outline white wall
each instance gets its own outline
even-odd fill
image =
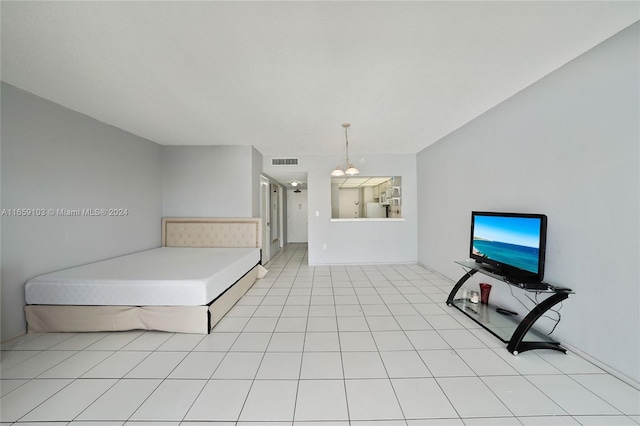
[[[162,154],[163,215],[170,217],[259,217],[259,166],[262,162],[258,152],[250,146],[163,146]]]
[[[26,329],[23,311],[25,282],[32,277],[57,270],[159,246],[161,217],[161,154],[159,145],[120,130],[3,83],[1,89],[2,208],[74,209],[117,208],[127,209],[127,215],[119,217],[65,217],[50,215],[43,217],[24,217],[6,216],[2,218],[2,315],[2,341],[20,334]]]
[[[453,260],[468,258],[470,211],[477,210],[545,213],[549,220],[546,268],[546,281],[573,289],[577,292],[564,303],[561,322],[555,333],[556,337],[635,381],[640,381],[640,341],[639,240],[640,232],[639,67],[639,24],[635,24],[436,143],[418,154],[419,210],[419,261],[456,281],[463,273]],[[508,307],[523,310],[509,294],[505,284],[494,286],[491,297]]]
[[[251,147],[252,159],[252,168],[250,186],[251,184],[252,200],[252,212],[251,217],[261,217],[261,207],[260,202],[261,198],[260,189],[260,176],[262,172],[263,155],[255,148]]]
[[[290,170],[293,172],[307,172],[307,184],[309,216],[309,261],[310,265],[331,264],[377,263],[408,263],[417,261],[417,219],[416,164],[416,156],[411,154],[381,154],[377,155],[361,154],[355,152],[351,157],[363,176],[402,176],[403,208],[404,221],[373,222],[364,220],[357,222],[331,222],[331,171],[345,159],[338,153],[334,155],[316,155],[300,157],[299,166]],[[271,164],[263,163],[266,174],[273,170]],[[327,249],[323,249],[323,244],[327,244]]]

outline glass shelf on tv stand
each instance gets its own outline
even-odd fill
[[[487,265],[481,264],[474,261],[456,261],[454,262],[470,270],[478,272],[522,289],[528,291],[547,293],[554,293],[560,291],[571,293],[573,293],[570,289],[559,287],[553,285],[542,281],[538,281],[518,279],[517,277],[510,277],[503,274]]]
[[[507,344],[507,350],[515,355],[526,350],[537,349],[550,349],[567,352],[560,344],[549,336],[532,328],[533,324],[552,307],[574,293],[570,289],[562,288],[541,282],[522,282],[511,277],[507,277],[478,263],[471,261],[455,261],[467,269],[465,274],[453,288],[447,300],[447,304],[456,308],[502,341]],[[551,294],[548,298],[537,305],[526,315],[506,315],[496,311],[497,307],[490,304],[472,303],[466,298],[456,298],[457,293],[467,279],[478,272],[517,287],[523,290]]]
[[[496,311],[496,306],[490,304],[472,303],[467,299],[460,298],[452,301],[451,305],[457,308],[484,328],[505,343],[509,343],[512,337],[523,317],[522,312],[518,312],[518,316],[502,314]],[[534,329],[529,329],[524,337],[523,342],[539,342],[558,343],[553,339],[547,335]]]

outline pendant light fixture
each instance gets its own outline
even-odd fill
[[[359,175],[359,170],[350,162],[349,157],[348,133],[347,129],[351,126],[348,122],[341,125],[345,130],[346,157],[346,163],[347,167],[345,171],[344,171],[338,166],[332,171],[331,176],[334,177],[338,177],[346,175],[349,176]]]

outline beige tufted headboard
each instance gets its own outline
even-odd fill
[[[162,218],[162,245],[168,247],[252,247],[261,248],[261,218]]]

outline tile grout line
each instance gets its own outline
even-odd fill
[[[340,329],[338,319],[337,306],[335,302],[335,294],[333,278],[331,268],[330,271],[331,286],[334,303],[335,320],[336,328],[336,332],[338,343],[338,347],[340,355],[341,366],[342,376],[342,382],[344,391],[345,405],[347,416],[347,422],[351,425],[351,414],[349,408],[349,400],[347,392],[347,382],[344,365],[344,360],[342,348],[342,342],[340,338]],[[349,278],[349,282],[352,286],[351,278]]]
[[[281,318],[282,311],[284,308],[284,304],[279,316],[278,320],[274,326],[274,330],[271,332],[271,336],[264,351],[262,352],[262,356],[259,364],[256,370],[256,372],[249,388],[248,392],[238,416],[237,422],[240,422],[240,418],[245,408],[250,395],[256,381],[257,380],[261,380],[257,378],[257,377],[267,352],[268,347],[275,333],[276,328],[280,318]],[[286,261],[285,265],[278,275],[278,276],[269,289],[272,289],[274,284],[276,283],[278,278],[282,277],[282,273],[286,268],[286,267],[291,260],[292,256],[290,256]],[[292,413],[292,418],[291,422],[293,423],[293,420],[295,412],[295,398],[294,401],[294,413]],[[278,258],[278,262],[280,258],[286,253],[282,253]],[[290,294],[293,283],[288,293]],[[264,301],[264,296],[260,306],[261,306]],[[296,391],[296,400],[297,398],[297,389]],[[253,314],[251,318],[254,318]],[[286,305],[286,298],[285,303]]]
[[[437,293],[424,293],[426,283],[422,282],[414,282],[411,280],[419,280],[415,276],[420,276],[420,280],[425,280],[428,284],[428,285],[446,292],[444,287],[431,282],[428,278],[433,275],[433,273],[425,274],[421,274],[411,265],[384,265],[380,268],[376,265],[369,265],[365,268],[361,265],[352,265],[358,268],[357,270],[353,270],[348,266],[342,266],[349,279],[350,288],[352,288],[359,307],[362,312],[362,317],[367,327],[369,334],[373,340],[376,352],[381,361],[388,380],[390,381],[395,395],[395,399],[401,410],[404,417],[404,411],[401,404],[390,377],[389,376],[389,372],[387,366],[382,359],[380,349],[373,335],[372,327],[369,321],[369,316],[364,313],[363,306],[360,302],[359,294],[354,291],[358,288],[372,288],[375,292],[382,300],[381,304],[385,306],[389,310],[390,314],[385,316],[393,319],[399,327],[403,334],[409,341],[414,352],[418,353],[421,362],[426,368],[428,372],[432,374],[432,378],[438,385],[439,389],[447,399],[457,414],[460,421],[464,421],[452,403],[448,396],[440,386],[439,379],[444,379],[450,377],[460,377],[458,376],[447,376],[433,377],[433,375],[425,361],[420,355],[415,345],[407,335],[407,331],[411,331],[411,328],[405,328],[398,319],[406,315],[401,315],[404,311],[401,309],[406,309],[398,306],[393,310],[389,309],[390,301],[398,300],[394,297],[390,297],[386,299],[382,296],[386,295],[387,290],[383,290],[383,288],[388,286],[382,285],[379,281],[382,277],[389,283],[391,287],[398,291],[398,294],[403,296],[406,302],[400,304],[410,306],[415,309],[416,300],[412,299],[413,289],[408,293],[401,291],[404,287],[408,287],[403,291],[407,291],[409,287],[419,290],[422,293],[414,293],[423,295],[430,299],[432,304],[439,306],[443,301],[438,301],[429,295]],[[505,359],[499,355],[498,350],[502,348],[492,346],[483,340],[480,335],[473,332],[480,329],[473,328],[469,328],[464,324],[455,316],[448,312],[445,312],[447,316],[460,323],[462,328],[459,330],[464,330],[470,333],[484,345],[481,349],[485,350],[488,349],[487,353],[493,357],[497,357],[515,371],[514,374],[506,375],[499,374],[495,375],[480,375],[461,357],[458,351],[465,348],[453,348],[440,333],[440,331],[447,330],[454,330],[456,329],[443,328],[443,329],[431,326],[426,316],[428,314],[417,311],[419,317],[427,323],[436,334],[446,342],[449,348],[450,349],[440,349],[442,350],[453,351],[471,371],[473,375],[467,375],[462,377],[470,378],[474,377],[480,379],[480,383],[481,383],[490,390],[492,395],[513,415],[509,416],[503,415],[494,417],[498,418],[502,418],[506,419],[511,418],[515,419],[515,421],[525,423],[524,419],[530,417],[554,417],[558,416],[541,415],[533,416],[534,415],[520,416],[515,415],[511,409],[505,405],[505,404],[491,387],[485,381],[486,378],[493,377],[524,377],[528,384],[534,387],[538,392],[539,390],[541,396],[548,398],[557,406],[559,407],[562,412],[566,413],[566,419],[574,419],[576,422],[578,417],[585,417],[596,418],[600,417],[604,418],[608,416],[619,418],[624,417],[638,424],[638,416],[628,415],[626,414],[609,403],[603,398],[591,391],[588,387],[577,380],[577,376],[582,374],[587,375],[589,374],[586,369],[576,369],[576,371],[586,371],[581,373],[579,372],[572,375],[563,371],[564,369],[560,369],[543,357],[536,354],[545,364],[543,365],[548,365],[556,369],[557,373],[546,374],[542,374],[542,376],[556,376],[561,377],[568,376],[570,381],[580,388],[582,388],[592,394],[597,398],[615,410],[616,414],[573,415],[568,413],[565,409],[548,396],[545,392],[532,381],[539,374],[527,374],[522,370],[511,364]],[[282,285],[278,286],[277,288],[281,289],[287,287],[289,288],[288,294],[280,311],[280,315],[272,332],[267,343],[267,347],[262,352],[262,357],[255,374],[251,382],[251,388],[257,379],[258,381],[257,375],[263,363],[271,341],[273,340],[275,332],[275,328],[282,317],[283,312],[286,305],[287,300],[291,295],[293,289],[300,288],[306,288],[306,286],[296,286],[296,282],[299,276],[302,278],[303,264],[308,255],[298,256],[298,252],[303,250],[304,245],[295,245],[291,251],[285,251],[281,250],[273,259],[275,262],[273,270],[279,276],[273,281],[271,281],[266,294],[262,296],[262,298],[257,306],[260,306],[266,302],[264,298],[268,296],[270,290],[274,289],[277,284],[278,278],[282,277],[283,279]],[[204,338],[187,350],[186,351],[176,350],[167,351],[159,350],[159,348],[168,343],[175,333],[173,335],[150,351],[146,350],[136,350],[136,352],[148,352],[144,358],[143,358],[125,372],[119,375],[119,377],[99,377],[96,379],[115,379],[114,384],[97,396],[93,402],[87,404],[80,412],[80,414],[76,415],[73,421],[79,418],[79,416],[89,408],[107,392],[120,383],[126,382],[129,379],[125,377],[137,367],[155,353],[172,352],[186,352],[185,357],[173,367],[169,373],[164,376],[164,378],[154,379],[159,381],[158,385],[154,388],[140,405],[131,412],[134,413],[140,409],[140,408],[148,399],[152,395],[156,392],[159,386],[166,381],[170,381],[176,379],[169,377],[187,358],[190,354],[201,351],[196,351],[197,346],[202,342]],[[333,281],[334,275],[343,272],[336,269],[332,269],[332,265],[328,265],[326,269],[329,274],[333,300],[333,306],[335,311],[334,315],[338,338],[338,347],[341,357],[341,363],[343,378],[343,383],[345,387],[345,395],[347,407],[347,414],[349,419],[344,423],[355,424],[358,423],[350,419],[349,408],[349,399],[346,394],[346,388],[347,380],[345,373],[344,357],[342,343],[340,336],[341,329],[338,320],[339,318],[337,309],[338,307],[336,297],[336,288]],[[72,380],[66,385],[59,389],[35,407],[23,414],[21,418],[22,418],[48,401],[49,401],[65,389],[66,389],[76,381],[88,379],[93,379],[95,378],[81,377],[85,374],[112,357],[117,353],[125,355],[132,350],[125,350],[124,348],[133,344],[133,342],[140,342],[145,333],[144,332],[128,342],[118,349],[109,351],[113,352],[107,357],[89,368],[83,373],[74,378],[68,380]],[[294,412],[292,420],[286,423],[292,425],[298,424],[295,419],[295,412],[296,412],[300,386],[302,368],[302,364],[304,353],[304,347],[306,343],[306,338],[309,331],[310,312],[312,300],[313,289],[315,284],[312,278],[311,285],[311,292],[307,305],[302,305],[307,307],[307,311],[305,327],[303,334],[300,367],[298,374],[298,381],[296,389],[294,404]],[[245,330],[251,318],[257,318],[254,311],[246,322],[242,327],[227,349],[224,352],[219,364],[215,368],[208,379],[204,380],[205,384],[196,397],[194,398],[186,412],[187,414],[202,393],[208,382],[213,379],[213,376],[220,366],[222,362],[229,354],[233,346],[237,341],[239,337]],[[110,335],[106,333],[106,335],[85,347],[79,350],[74,350],[75,353],[61,361],[49,367],[44,371],[39,373],[39,375],[45,374],[47,372],[63,363],[67,362],[75,356],[79,355],[81,353],[93,352],[89,348],[93,345],[105,340]],[[63,346],[58,349],[51,349],[54,347],[62,344],[66,341],[74,337],[71,337],[59,342],[44,350],[33,350],[37,354],[49,352],[54,352],[64,350]],[[353,279],[360,279],[361,277],[360,272],[363,272],[369,282],[370,286],[354,287],[354,283]],[[7,393],[9,395],[26,384],[38,380],[49,380],[46,378],[31,377],[31,378],[25,380],[21,385]],[[294,277],[293,275],[293,282],[289,282],[291,276],[287,273],[291,271],[286,267],[293,266],[294,263],[298,266]],[[13,351],[20,351],[20,344],[7,350],[6,345],[2,351],[3,353]],[[28,340],[21,344],[26,344],[30,342],[36,348],[38,343],[34,340],[43,336],[39,336]],[[9,370],[33,357],[31,356],[6,369]],[[469,416],[464,419],[482,419],[487,417],[475,415],[477,416]],[[373,266],[377,272],[374,279],[371,273],[369,266]],[[240,411],[241,414],[247,401],[251,389],[250,388],[245,398],[242,409]],[[308,267],[304,270],[308,273],[309,270],[313,270],[313,275],[317,274],[317,270],[313,267]],[[409,285],[404,286],[401,282],[396,283],[399,279],[399,275],[403,278],[399,281],[405,281]],[[180,379],[183,380],[203,380],[198,378],[192,379]],[[405,417],[403,420],[405,424],[410,424]],[[321,286],[316,288],[324,288],[323,285],[327,283],[323,281]],[[131,421],[133,414],[131,414],[127,421]],[[427,267],[422,267],[426,271],[430,271]],[[602,375],[611,375],[606,372],[603,372]],[[239,422],[240,413],[235,423]],[[340,302],[348,300],[340,298]],[[389,349],[392,353],[397,351]],[[107,421],[106,417],[105,419],[101,419],[101,421]],[[182,420],[185,421],[186,413]],[[605,407],[603,405],[603,410],[607,411]],[[96,352],[102,352],[102,350],[97,350]],[[75,374],[68,374],[71,376],[77,375]],[[237,378],[231,380],[242,380]],[[609,394],[605,392],[605,397]],[[16,424],[20,424],[19,419]],[[319,421],[320,426],[323,421]],[[406,324],[412,324],[410,321]],[[438,351],[436,349],[429,351]],[[284,266],[282,266],[282,262],[284,262]],[[381,294],[382,290],[385,294]],[[326,381],[330,379],[322,379]],[[317,275],[320,276],[327,276],[325,275]],[[389,296],[394,295],[390,293]],[[562,415],[558,417],[565,417]],[[303,421],[301,425],[305,424]],[[386,324],[382,324],[383,327]],[[210,350],[205,352],[211,352]],[[217,350],[212,352],[218,352]],[[269,423],[265,423],[265,425]]]
[[[240,422],[240,419],[245,408],[250,395],[255,383],[257,379],[257,376],[259,372],[267,352],[268,346],[272,339],[280,317],[278,319],[274,325],[273,331],[271,332],[271,336],[264,351],[262,352],[262,356],[259,363],[255,373],[243,402],[242,406],[238,413],[238,417],[235,422]],[[278,273],[278,277],[274,280],[269,289],[270,291],[274,285],[281,276],[289,260],[288,259],[286,264],[285,262],[285,267]],[[280,250],[277,255],[277,259],[275,256],[272,260],[275,262],[278,261],[284,255],[283,250]],[[264,302],[265,295],[258,306],[259,308]],[[249,323],[251,319],[255,318],[255,310],[247,324]],[[246,323],[243,331],[238,335],[238,339],[246,327]],[[280,314],[281,316],[282,309]],[[268,296],[268,291],[267,294]],[[231,347],[230,350],[231,352]]]

